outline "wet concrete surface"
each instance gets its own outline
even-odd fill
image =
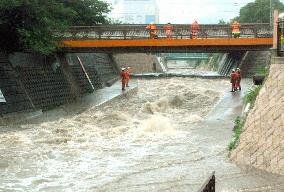
[[[242,91],[232,92],[227,92],[211,112],[207,116],[205,120],[195,125],[195,128],[192,129],[194,134],[200,136],[200,146],[200,150],[208,154],[208,158],[205,158],[203,163],[207,166],[208,170],[215,170],[216,182],[216,191],[227,192],[239,191],[276,192],[284,192],[284,176],[276,174],[268,173],[268,172],[245,166],[238,166],[229,160],[229,153],[227,148],[228,144],[232,137],[235,117],[242,115],[243,105],[243,99],[245,94],[251,87],[252,79],[244,79],[242,82]]]
[[[26,123],[39,123],[45,121],[53,121],[63,117],[73,116],[74,115],[79,114],[91,108],[104,105],[106,104],[113,99],[125,96],[126,97],[133,94],[137,93],[138,85],[137,80],[131,80],[131,81],[125,91],[121,91],[121,81],[116,81],[113,85],[109,87],[105,87],[101,89],[97,90],[90,94],[82,96],[81,98],[77,98],[77,100],[68,104],[63,105],[51,110],[46,111],[37,117],[29,120],[30,121],[26,121]]]

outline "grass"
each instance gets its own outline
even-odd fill
[[[245,119],[240,117],[239,115],[235,120],[234,133],[233,137],[231,141],[228,146],[229,151],[231,151],[231,150],[235,149],[240,139],[240,136],[245,123]]]
[[[239,116],[235,119],[234,134],[228,146],[229,151],[235,149],[240,139],[240,136],[245,123],[245,117],[241,117]],[[262,86],[254,86],[253,88],[249,90],[247,94],[245,95],[244,100],[245,98],[245,103],[250,103],[252,107],[254,105],[256,98],[259,93],[260,90]]]
[[[256,70],[256,74],[255,75],[267,76],[269,72],[269,69],[265,67],[260,67],[262,68],[259,68]]]
[[[262,86],[253,86],[255,87],[251,88],[245,96],[244,98],[245,102],[246,103],[250,103],[252,107],[254,105],[256,98],[259,93],[260,90]]]

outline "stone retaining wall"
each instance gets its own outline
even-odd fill
[[[0,102],[0,115],[11,113],[24,111],[31,110],[35,107],[31,104],[27,95],[21,84],[22,83],[18,80],[17,75],[10,64],[6,55],[0,53],[0,89],[5,99],[5,101]]]
[[[238,164],[242,164],[251,166],[271,172],[275,173],[284,174],[284,58],[272,58],[269,75],[257,98],[253,109],[249,112],[243,131],[240,138],[240,142],[238,146],[231,154],[231,159]]]
[[[118,66],[119,68],[124,67],[131,67],[131,72],[134,73],[143,73],[158,72],[162,72],[162,69],[156,56],[154,55],[142,53],[127,53],[125,54],[114,54],[113,56],[114,60]]]
[[[244,77],[251,77],[257,73],[258,71],[259,70],[264,68],[268,66],[270,62],[271,57],[271,53],[268,51],[248,51],[245,55],[239,67],[241,69],[243,78]]]
[[[16,53],[8,56],[0,53],[0,75],[0,89],[4,96],[7,102],[0,102],[0,115],[15,112],[22,112],[30,110],[43,110],[66,103],[85,94],[91,93],[96,90],[110,85],[119,79],[118,71],[110,56],[111,55],[100,53],[80,53],[60,54],[48,57],[40,55],[25,53]]]

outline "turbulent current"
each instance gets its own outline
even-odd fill
[[[156,80],[138,80],[138,91],[137,95],[121,97],[114,100],[105,105],[91,108],[80,114],[69,117],[60,117],[55,121],[47,121],[37,124],[18,125],[8,131],[0,131],[0,191],[50,191],[54,192],[61,191],[186,191],[193,191],[199,188],[211,169],[203,169],[199,162],[207,159],[208,154],[201,149],[199,144],[207,140],[192,132],[195,124],[203,120],[225,91],[229,91],[230,83],[226,80],[207,80],[188,78],[172,78]],[[220,154],[226,146],[217,146],[210,150]]]

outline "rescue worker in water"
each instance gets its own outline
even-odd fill
[[[230,76],[230,80],[232,88],[231,92],[235,92],[236,90],[236,84],[238,76],[234,69],[233,68],[231,75]]]
[[[125,89],[126,84],[127,80],[127,74],[125,68],[123,68],[125,67],[121,68],[120,76],[121,76],[122,87],[122,91],[126,90]]]
[[[240,92],[241,88],[241,83],[240,85],[241,79],[241,72],[239,68],[237,68],[236,71],[237,76],[236,85],[236,90],[239,90]]]
[[[125,71],[126,75],[126,87],[129,87],[129,83],[128,85],[130,78],[130,67],[127,67]]]

